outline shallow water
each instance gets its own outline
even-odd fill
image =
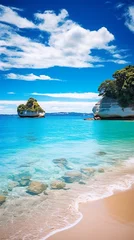
[[[74,223],[81,216],[77,210],[78,206],[77,203],[82,201],[99,199],[112,194],[114,189],[125,189],[130,187],[133,181],[134,155],[134,121],[83,121],[83,116],[50,116],[40,119],[22,119],[15,116],[0,116],[0,193],[7,196],[6,202],[0,206],[0,232],[3,239],[38,239],[42,238],[51,232]],[[15,186],[12,191],[8,190],[9,183],[17,182],[19,178],[26,175],[30,176],[31,180],[36,180],[50,184],[53,180],[62,178],[68,169],[81,171],[81,167],[90,167],[95,170],[94,174],[88,176],[82,173],[82,181],[86,184],[80,184],[77,182],[67,185],[68,190],[51,190],[49,186],[47,191],[48,195],[32,196],[26,192],[26,187]],[[60,167],[52,161],[57,158],[66,158],[69,163],[65,166]],[[104,169],[103,173],[98,172],[99,167]]]

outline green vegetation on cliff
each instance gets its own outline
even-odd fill
[[[98,89],[99,93],[99,96],[107,97],[116,99],[122,107],[133,106],[134,106],[134,66],[129,65],[129,66],[126,67],[120,70],[116,71],[113,75],[114,80],[107,80],[101,83],[101,84]]]
[[[45,112],[40,106],[37,101],[37,100],[33,98],[29,98],[26,104],[25,105],[23,104],[19,105],[17,109],[17,112],[22,113],[23,113],[23,111],[39,112]]]

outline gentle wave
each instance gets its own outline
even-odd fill
[[[49,238],[51,236],[57,233],[71,228],[78,224],[82,219],[83,217],[82,213],[79,210],[79,204],[94,201],[100,200],[111,196],[116,192],[114,191],[125,191],[131,189],[131,188],[134,183],[134,175],[130,174],[129,176],[129,172],[130,168],[133,169],[133,174],[134,172],[134,158],[128,158],[130,159],[126,160],[123,166],[124,170],[128,170],[127,178],[125,180],[123,175],[120,180],[113,184],[111,184],[107,187],[107,191],[105,192],[101,191],[103,192],[98,193],[97,191],[85,193],[80,195],[75,201],[74,205],[72,205],[72,207],[75,211],[78,217],[79,214],[79,218],[72,224],[69,224],[65,227],[58,229],[55,230],[51,232],[46,236],[40,239],[41,240],[45,240]]]

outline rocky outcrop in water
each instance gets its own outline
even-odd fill
[[[104,168],[99,168],[98,171],[100,173],[104,173],[105,172]]]
[[[48,185],[40,182],[34,181],[32,181],[28,187],[27,190],[28,193],[35,195],[37,195],[41,193],[47,189]]]
[[[57,165],[57,166],[61,168],[65,168],[69,170],[72,170],[72,167],[68,165],[68,162],[66,158],[59,158],[57,159],[53,159],[53,163]]]
[[[66,185],[65,182],[58,180],[54,180],[56,181],[53,181],[50,185],[52,189],[64,189]]]
[[[67,166],[68,162],[67,163],[67,159],[63,158],[59,158],[57,159],[53,159],[53,163],[62,168]]]
[[[81,172],[89,176],[91,176],[95,171],[95,169],[88,167],[83,167],[85,168],[81,168]]]
[[[63,179],[66,180],[64,181],[68,183],[79,182],[79,181],[82,177],[82,176],[81,172],[77,171],[70,171],[66,172],[64,176],[63,175]]]
[[[18,106],[17,111],[19,116],[22,117],[32,117],[30,118],[37,117],[44,117],[45,115],[45,111],[41,108],[36,99],[32,98],[29,98],[26,104],[22,104]]]
[[[94,117],[100,117],[102,119],[134,119],[134,106],[124,107],[126,108],[121,107],[118,102],[114,99],[106,97],[103,97],[98,103],[97,102],[93,108]]]
[[[8,185],[8,191],[12,191],[13,189],[14,188],[18,186],[19,185],[18,182],[10,182]]]
[[[6,201],[6,197],[2,195],[0,195],[0,205],[1,205]]]
[[[23,187],[26,186],[28,186],[30,184],[30,180],[31,176],[27,175],[24,175],[24,177],[23,175],[19,181],[19,185]]]

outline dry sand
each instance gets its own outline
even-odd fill
[[[48,238],[50,240],[134,240],[134,188],[124,192],[114,194],[113,196],[100,200],[83,204],[80,205],[80,211],[82,212],[83,216],[82,220],[78,224],[71,228],[58,233]]]

